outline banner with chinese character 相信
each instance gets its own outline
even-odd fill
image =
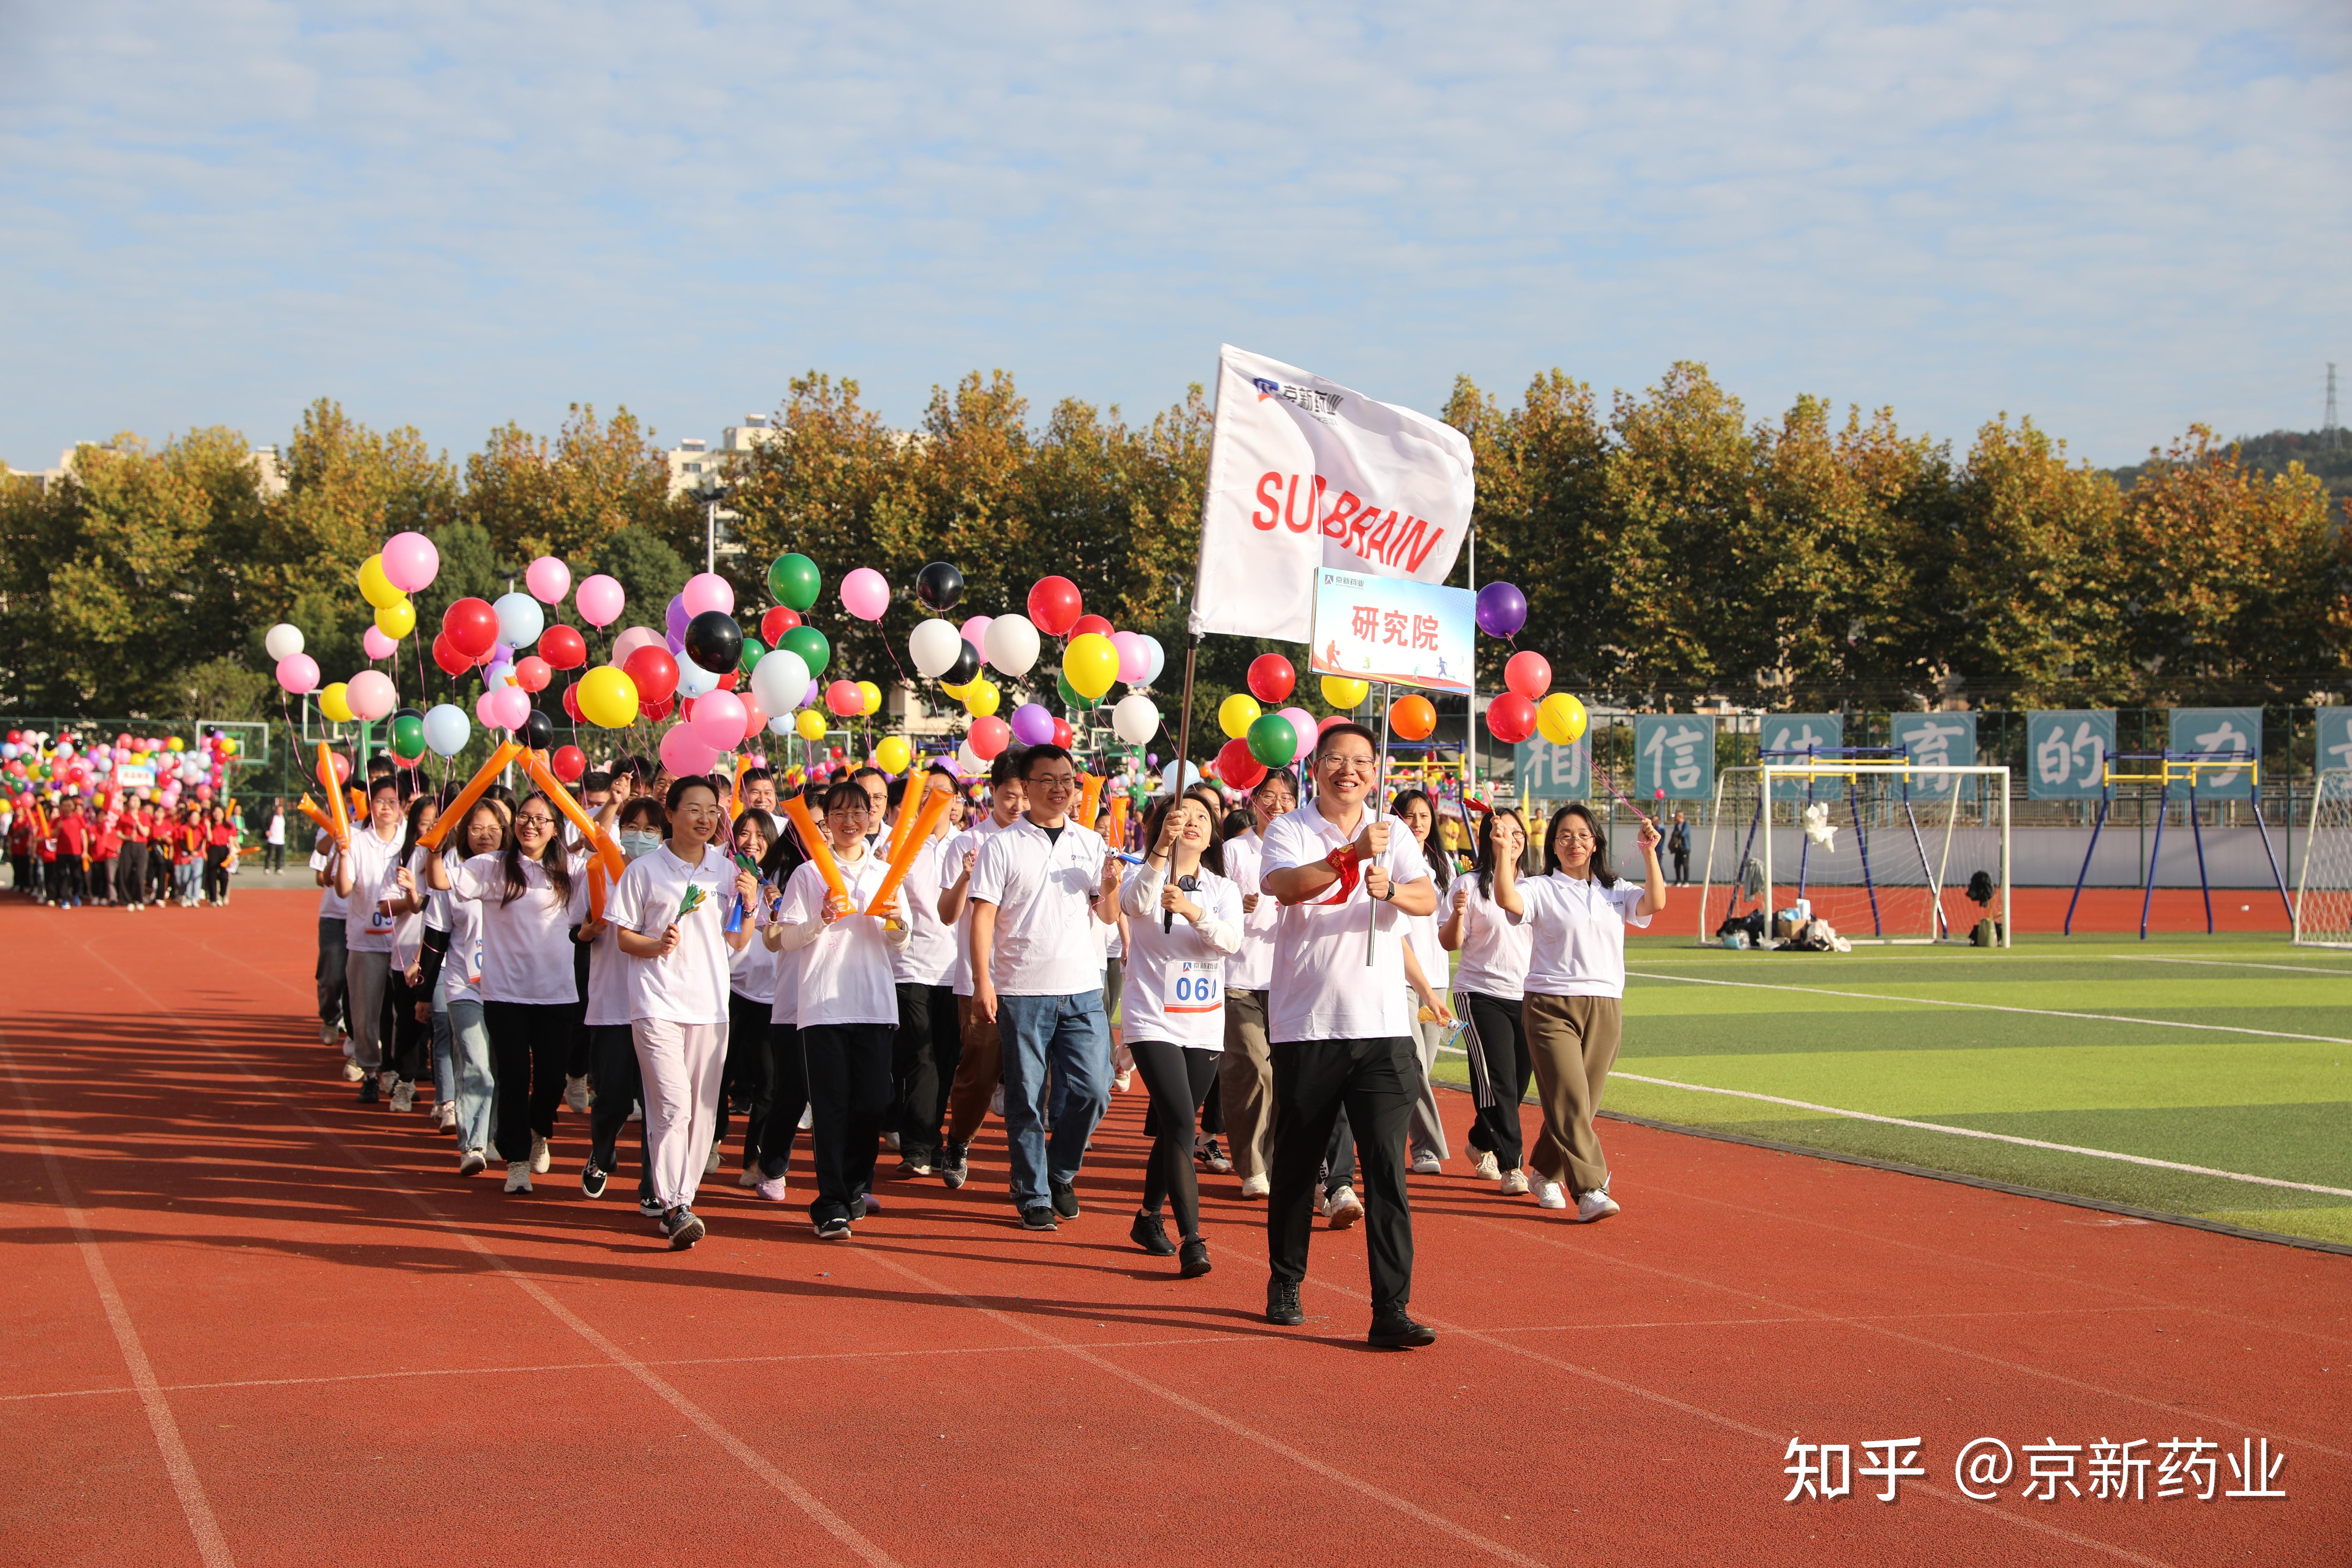
[[[1766,715],[1759,722],[1759,761],[1770,766],[1803,767],[1808,758],[1836,754],[1843,746],[1842,716],[1837,714],[1778,713]],[[1842,799],[1845,792],[1843,781],[1811,780],[1800,777],[1776,779],[1773,789],[1774,801],[1807,801],[1818,791]]]
[[[1716,752],[1715,720],[1687,715],[1643,715],[1633,718],[1634,768],[1633,793],[1638,800],[1648,801],[1662,797],[1677,800],[1712,799],[1715,784]]]
[[[2174,709],[2169,714],[2168,748],[2171,752],[2220,759],[2240,756],[2251,764],[2259,757],[2263,732],[2262,710],[2252,707]],[[2255,768],[2250,767],[2200,768],[2194,782],[2195,794],[2201,799],[2253,799]],[[2173,785],[2176,795],[2186,792],[2186,779]]]
[[[1381,577],[1327,566],[1317,568],[1309,666],[1313,673],[1454,691],[1469,691],[1472,683],[1475,596],[1471,591],[1410,580]]]
[[[2031,710],[2028,715],[2027,754],[2029,800],[2092,799],[2103,794],[2108,759],[2116,750],[2116,717],[2113,710]]]
[[[1228,346],[1221,349],[1211,461],[1202,513],[1201,553],[1189,628],[1196,635],[1217,632],[1306,643],[1312,632],[1316,567],[1441,584],[1450,574],[1466,532],[1474,500],[1471,448],[1462,433],[1428,416],[1379,401],[1302,370]]]
[[[1972,766],[1977,761],[1977,715],[1972,712],[1900,712],[1891,715],[1890,743],[1916,767]],[[1975,779],[1949,773],[1914,774],[1907,786],[1910,795],[1940,798],[1959,794],[1973,798]]]

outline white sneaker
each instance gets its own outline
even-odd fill
[[[504,1191],[509,1194],[530,1194],[532,1190],[530,1176],[531,1173],[530,1162],[513,1162],[509,1164]]]
[[[483,1151],[477,1149],[469,1149],[461,1153],[457,1173],[460,1177],[469,1177],[487,1169],[487,1160]]]
[[[1501,1173],[1494,1152],[1484,1150],[1474,1151],[1472,1162],[1472,1174],[1477,1178],[1489,1181],[1500,1181]]]
[[[737,1185],[741,1188],[756,1188],[761,1184],[761,1177],[759,1166],[746,1166],[739,1175]]]
[[[1535,1189],[1538,1204],[1540,1208],[1558,1210],[1568,1208],[1568,1201],[1560,1184],[1549,1179],[1538,1178]]]
[[[438,1102],[436,1109],[436,1125],[438,1130],[444,1131],[455,1131],[457,1107],[453,1100],[445,1100]]]
[[[1439,1157],[1433,1153],[1424,1152],[1413,1157],[1410,1168],[1412,1174],[1443,1174],[1443,1163]]]
[[[640,1122],[644,1120],[643,1105],[641,1101],[633,1101],[632,1109],[625,1121],[632,1123]]]
[[[1349,1185],[1342,1185],[1331,1196],[1327,1211],[1328,1229],[1339,1230],[1349,1229],[1363,1217],[1365,1210]]]
[[[1001,1082],[992,1092],[989,1112],[1001,1118],[1003,1114],[1003,1090]]]
[[[363,1070],[358,1067],[356,1063],[347,1059],[344,1065],[342,1076],[346,1081],[354,1083],[362,1082],[366,1076]]]
[[[1527,1173],[1523,1169],[1515,1168],[1502,1174],[1499,1183],[1499,1191],[1502,1195],[1526,1195],[1529,1191],[1529,1184]]]
[[[1245,1178],[1241,1187],[1241,1195],[1245,1198],[1262,1198],[1270,1195],[1270,1178],[1263,1173]]]
[[[787,1190],[787,1181],[784,1177],[761,1179],[757,1183],[756,1188],[759,1197],[768,1201],[781,1203],[786,1201]]]
[[[401,1082],[396,1073],[389,1069],[381,1069],[376,1075],[380,1092],[388,1097],[394,1094]]]
[[[804,1107],[796,1124],[797,1131],[809,1131],[813,1130],[813,1105]]]
[[[574,1111],[584,1112],[589,1110],[589,1094],[587,1079],[584,1076],[568,1076],[563,1095],[564,1103]]]
[[[548,1139],[534,1135],[531,1154],[529,1163],[530,1170],[536,1173],[546,1173],[551,1169],[551,1146]]]
[[[405,1080],[397,1080],[390,1097],[390,1110],[396,1112],[406,1112],[414,1110],[414,1086]]]
[[[718,1174],[721,1164],[721,1145],[715,1140],[709,1149],[703,1174],[707,1176]]]
[[[1621,1208],[1603,1188],[1581,1194],[1578,1200],[1576,1219],[1577,1223],[1591,1223],[1621,1213]]]
[[[339,1032],[332,1023],[322,1023],[320,1026],[321,1041],[322,1045],[331,1047],[337,1044]]]

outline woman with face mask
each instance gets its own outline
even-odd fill
[[[582,1173],[582,1190],[590,1198],[601,1197],[617,1164],[617,1141],[643,1091],[631,1025],[626,958],[618,949],[614,925],[607,919],[582,931],[589,948],[589,977],[583,1026],[589,1037],[592,1091],[590,1117],[592,1150]],[[648,795],[632,795],[620,806],[616,839],[625,858],[633,864],[661,845],[667,822],[660,802]],[[650,1163],[645,1157],[645,1131],[640,1121],[640,1214],[657,1219],[663,1210],[653,1195]]]

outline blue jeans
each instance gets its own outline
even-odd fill
[[[1101,990],[1069,995],[1000,995],[998,1001],[1005,1116],[1011,1157],[1012,1194],[1017,1206],[1024,1209],[1049,1202],[1046,1181],[1075,1182],[1091,1135],[1108,1107],[1110,1050]],[[1052,1133],[1049,1148],[1043,1123],[1050,1116]],[[1051,1105],[1046,1102],[1050,1074]]]
[[[446,1012],[452,1040],[457,1077],[457,1141],[461,1151],[487,1150],[491,1142],[497,1087],[490,1043],[480,1000],[459,999],[449,1002]]]
[[[446,1005],[435,1006],[430,1013],[432,1068],[436,1105],[455,1102],[456,1082],[453,1057],[453,1030]]]

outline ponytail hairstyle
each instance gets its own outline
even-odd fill
[[[1498,818],[1507,815],[1518,823],[1524,842],[1526,836],[1526,823],[1515,807],[1502,807],[1486,814],[1480,826],[1475,866],[1480,897],[1491,900],[1493,874],[1496,857],[1493,831]]]
[[[1548,823],[1543,848],[1546,873],[1559,872],[1560,868],[1554,848],[1560,826],[1570,816],[1581,818],[1593,837],[1595,842],[1590,868],[1593,880],[1603,889],[1613,887],[1618,879],[1609,867],[1609,846],[1606,835],[1589,805],[1581,802],[1571,802],[1557,809]]]
[[[517,812],[535,800],[546,806],[550,815],[557,818],[558,829],[550,833],[547,847],[537,858],[560,902],[568,903],[572,896],[572,879],[568,851],[563,844],[561,825],[563,820],[550,798],[535,790],[520,802]],[[504,856],[504,885],[500,906],[509,904],[529,890],[522,854],[510,826]]]

